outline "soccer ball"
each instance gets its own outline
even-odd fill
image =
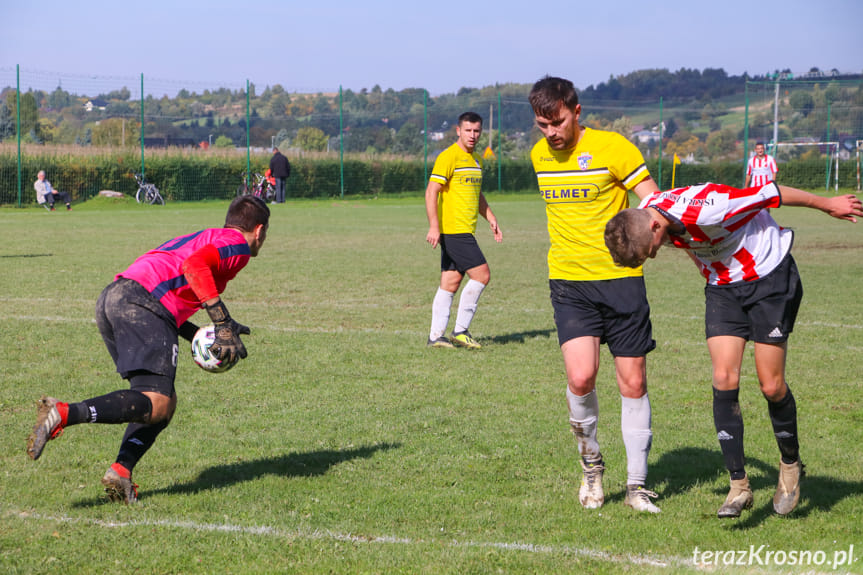
[[[214,327],[212,324],[200,327],[193,338],[192,343],[192,354],[194,362],[203,369],[211,373],[219,373],[227,371],[233,367],[240,359],[235,356],[234,362],[224,362],[219,359],[210,353],[210,347],[214,342]]]

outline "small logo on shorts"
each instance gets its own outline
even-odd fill
[[[779,338],[783,337],[783,334],[781,330],[777,327],[775,327],[768,335],[768,337],[773,338]]]
[[[719,441],[733,440],[733,436],[726,431],[722,430],[717,433],[717,437]]]

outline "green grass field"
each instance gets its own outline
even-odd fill
[[[74,402],[123,387],[93,321],[93,306],[102,288],[138,255],[176,235],[222,224],[227,203],[171,204],[162,208],[98,199],[55,214],[36,209],[0,209],[0,347],[3,359],[0,393],[0,573],[658,573],[727,572],[727,566],[701,554],[703,566],[694,565],[695,553],[755,550],[735,572],[863,572],[863,399],[859,395],[863,345],[863,224],[852,225],[800,207],[774,210],[777,221],[798,231],[794,251],[805,287],[804,302],[790,346],[787,375],[798,402],[803,459],[808,472],[800,505],[788,519],[775,516],[771,506],[779,457],[748,349],[741,380],[749,469],[756,505],[739,520],[715,519],[728,485],[712,422],[709,360],[703,338],[703,281],[685,254],[667,248],[645,267],[657,346],[648,363],[654,434],[649,481],[663,513],[643,516],[624,506],[625,464],[619,421],[620,406],[609,355],[603,348],[598,390],[600,401],[599,435],[606,461],[606,505],[599,511],[582,510],[577,501],[576,445],[568,429],[563,369],[548,297],[544,206],[535,196],[491,194],[488,198],[504,230],[504,243],[496,245],[482,219],[477,233],[493,273],[471,330],[485,348],[476,352],[425,348],[432,298],[437,285],[439,254],[424,243],[427,226],[421,199],[299,202],[274,207],[267,244],[223,294],[233,317],[253,329],[245,339],[250,356],[228,374],[208,375],[184,355],[177,375],[179,405],[174,420],[135,471],[141,503],[130,507],[103,502],[99,480],[116,455],[123,426],[72,426],[33,463],[24,450],[41,393]],[[832,567],[853,544],[853,562]]]

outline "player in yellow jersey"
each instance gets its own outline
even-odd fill
[[[628,189],[642,198],[658,190],[638,149],[621,135],[579,126],[581,107],[571,81],[547,76],[534,84],[529,97],[537,126],[545,137],[534,146],[531,157],[546,208],[550,241],[548,258],[551,299],[568,383],[566,394],[571,427],[577,439],[583,476],[578,499],[584,508],[600,508],[604,502],[602,479],[605,467],[597,437],[598,400],[595,391],[600,345],[605,343],[614,357],[617,382],[622,401],[621,426],[627,457],[627,492],[623,503],[638,511],[657,513],[661,510],[649,499],[658,495],[644,488],[647,475],[647,460],[652,440],[651,411],[646,382],[646,354],[655,348],[642,270],[616,267],[604,243],[605,222],[628,205]]]
[[[502,242],[502,234],[496,218],[481,191],[482,165],[480,155],[473,153],[482,131],[482,117],[472,112],[466,112],[459,116],[457,128],[457,141],[442,152],[436,160],[426,191],[425,199],[429,228],[426,239],[433,249],[441,245],[441,281],[433,301],[433,311],[428,346],[451,348],[455,346],[477,349],[482,346],[470,335],[468,329],[475,313],[479,298],[490,279],[490,269],[474,235],[479,214],[488,221],[496,242]],[[461,293],[455,325],[449,340],[444,335],[449,321],[451,304],[465,274],[470,278]]]

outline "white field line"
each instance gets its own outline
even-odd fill
[[[98,519],[48,515],[19,511],[7,514],[21,520],[81,524],[110,529],[139,527],[179,529],[203,532],[214,532],[237,533],[293,540],[330,540],[354,543],[402,545],[443,545],[452,548],[488,548],[500,550],[552,555],[571,555],[590,558],[611,563],[660,567],[687,567],[698,569],[691,561],[683,557],[635,554],[617,554],[569,545],[546,545],[510,542],[487,542],[451,540],[442,542],[394,536],[376,536],[334,532],[329,530],[302,530],[290,531],[268,526],[248,526],[220,523],[203,523],[173,520],[147,520],[107,521]]]

